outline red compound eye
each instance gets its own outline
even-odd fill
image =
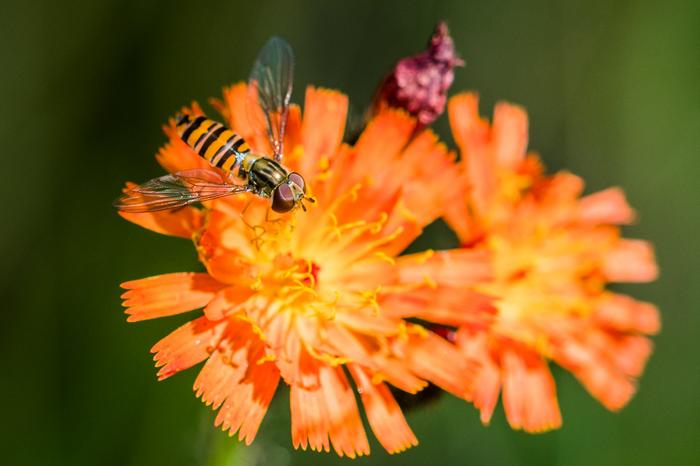
[[[305,187],[305,182],[303,178],[299,173],[293,172],[288,175],[288,180],[298,186],[304,193],[306,192]]]
[[[280,213],[284,213],[289,211],[293,208],[295,203],[293,190],[287,183],[283,183],[274,190],[272,198],[272,209],[276,212]]]

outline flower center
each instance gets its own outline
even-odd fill
[[[321,269],[319,265],[315,262],[310,262],[308,272],[306,277],[301,280],[305,285],[313,287],[317,287],[318,283],[318,279],[319,273]]]
[[[592,311],[589,297],[601,289],[599,274],[592,267],[590,257],[593,246],[584,242],[576,241],[567,231],[544,224],[533,230],[522,228],[518,225],[505,232],[493,233],[483,245],[492,253],[494,269],[494,281],[480,287],[482,292],[498,297],[496,304],[499,311],[498,325],[500,332],[519,326],[525,321],[534,323],[547,321],[558,316],[574,314],[586,315]],[[521,329],[518,337],[524,338]]]

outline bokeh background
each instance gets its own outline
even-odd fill
[[[142,181],[162,173],[152,157],[164,139],[159,126],[183,104],[217,95],[223,85],[246,77],[258,48],[273,34],[284,35],[297,53],[296,101],[300,101],[307,82],[341,89],[349,94],[355,112],[362,112],[380,78],[398,58],[421,50],[437,20],[445,18],[467,66],[458,70],[454,90],[477,89],[482,95],[482,113],[490,114],[493,103],[503,98],[527,106],[531,120],[531,147],[540,152],[551,169],[569,168],[587,179],[589,191],[617,184],[624,187],[641,220],[625,233],[655,241],[662,277],[654,284],[623,287],[624,291],[661,306],[664,327],[636,398],[619,415],[607,412],[567,373],[555,369],[564,423],[562,430],[534,436],[508,430],[500,407],[490,428],[483,428],[473,407],[449,396],[409,413],[409,420],[422,445],[396,457],[389,456],[374,442],[372,456],[355,462],[362,465],[484,464],[493,465],[700,465],[699,235],[700,223],[700,1],[676,0],[661,2],[609,1],[394,1],[110,1],[54,2],[3,1],[0,17],[0,140],[2,144],[2,213],[0,227],[2,310],[0,332],[0,463],[10,465],[293,465],[350,463],[332,455],[291,451],[287,401],[280,391],[252,448],[245,448],[212,427],[213,414],[191,393],[194,369],[159,384],[147,349],[188,317],[127,324],[120,308],[119,282],[165,272],[196,270],[198,266],[191,243],[148,232],[120,219],[110,205],[125,180]],[[420,241],[438,247],[452,247],[452,238],[438,225]],[[436,127],[450,141],[444,116]]]

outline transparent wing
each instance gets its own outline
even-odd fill
[[[247,186],[233,184],[228,182],[224,176],[212,170],[202,169],[195,169],[159,177],[146,182],[127,191],[114,202],[114,206],[121,211],[136,213],[175,209],[194,203],[249,191]]]
[[[292,47],[283,39],[279,37],[272,37],[260,51],[254,64],[249,80],[249,101],[258,102],[263,112],[268,135],[274,151],[275,160],[281,160],[283,153],[283,142],[293,84],[294,59]],[[256,112],[248,111],[250,116]]]

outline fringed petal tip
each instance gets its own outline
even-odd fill
[[[556,362],[573,373],[590,394],[609,410],[618,411],[627,404],[636,392],[637,384],[636,378],[640,376],[652,351],[652,343],[648,338],[637,335],[624,336],[600,331],[588,335],[568,338],[561,341],[555,348],[553,357]]]
[[[622,239],[604,256],[603,270],[607,278],[613,282],[618,282],[641,283],[655,281],[658,277],[659,272],[655,257],[653,246],[650,242],[642,240]]]
[[[608,410],[616,413],[622,410],[634,396],[637,390],[637,385],[636,381],[628,379],[615,379],[606,377],[606,380],[594,380],[594,375],[589,374],[587,379],[581,379],[590,394],[602,404]]]
[[[261,360],[265,354],[264,345],[256,337],[250,325],[240,320],[234,320],[225,325],[227,333],[214,344],[216,349],[212,351],[193,386],[196,395],[208,406],[218,411],[214,424],[232,436],[237,432],[239,440],[249,444],[253,441],[276,390],[280,379],[279,371],[273,363]],[[231,340],[232,335],[236,335],[239,339]]]
[[[308,179],[312,179],[322,167],[322,160],[328,160],[335,155],[341,143],[344,134],[349,104],[348,97],[340,92],[333,90],[308,86],[306,90],[304,114],[301,126],[301,140],[304,150],[304,156],[299,162],[301,171]]]
[[[231,96],[235,96],[238,92],[237,89],[247,89],[247,82],[239,81],[232,84],[222,86],[221,91],[222,98],[217,98],[213,97],[208,99],[208,101],[213,108],[227,120],[230,118],[230,107],[228,104],[228,100]]]
[[[471,401],[473,397],[474,385],[480,365],[477,360],[465,357],[454,345],[435,333],[427,330],[420,326],[407,326],[408,334],[401,335],[393,344],[393,350],[402,361],[410,367],[417,376],[460,398]]]
[[[137,213],[118,211],[118,215],[130,222],[157,233],[161,234],[189,239],[201,227],[203,216],[200,210],[193,207],[187,207],[174,211],[162,211]],[[121,192],[126,192],[138,186],[135,182],[127,182]]]
[[[397,259],[400,276],[403,283],[424,283],[427,277],[436,284],[448,286],[467,286],[487,282],[493,278],[493,266],[491,260],[491,254],[485,250],[474,250],[463,248],[443,251],[428,250],[421,253],[402,256]]]
[[[602,298],[597,306],[593,317],[597,323],[603,327],[620,332],[630,333],[632,334],[637,333],[649,335],[657,334],[661,329],[661,323],[660,314],[657,307],[651,303],[636,300],[628,296],[612,293],[608,293]]]
[[[129,322],[144,320],[178,314],[194,310],[203,307],[211,301],[219,290],[226,286],[204,273],[185,273],[173,273],[124,282],[120,286],[126,290],[121,296]]]
[[[480,412],[480,420],[485,425],[489,424],[501,391],[501,369],[492,356],[488,344],[488,333],[482,330],[464,326],[455,331],[454,340],[459,350],[467,359],[478,361],[479,367],[474,383],[474,388],[471,401]]]
[[[206,317],[200,317],[183,325],[159,341],[149,351],[154,354],[155,367],[159,369],[157,376],[159,382],[181,371],[191,367],[207,359],[213,351],[222,335],[226,326],[218,322],[209,321]]]
[[[520,429],[530,433],[537,433],[559,428],[562,423],[556,392],[554,379],[545,361],[535,354],[510,351],[504,351],[501,356],[503,372],[503,400],[505,413],[511,428]]]
[[[582,222],[593,224],[616,224],[621,225],[633,223],[636,218],[636,213],[628,204],[623,190],[617,187],[613,187],[584,197],[579,202],[579,215]]]
[[[525,158],[528,141],[528,118],[527,113],[523,107],[504,102],[499,102],[495,107],[494,112],[492,133],[494,153],[499,167],[515,171]]]
[[[353,393],[345,374],[340,367],[331,367],[320,362],[305,351],[301,353],[300,369],[304,374],[304,385],[297,383],[292,384],[290,390],[290,406],[292,421],[292,436],[294,447],[305,449],[307,445],[314,451],[328,451],[331,446],[339,456],[352,458],[369,454],[370,448]]]
[[[475,92],[462,92],[450,98],[448,104],[448,110],[449,120],[453,136],[457,144],[464,154],[468,153],[468,144],[475,138],[484,142],[487,142],[489,127],[488,121],[480,117],[478,104],[479,102],[479,95]]]
[[[417,445],[418,441],[407,423],[399,406],[388,387],[383,383],[374,383],[367,372],[361,367],[351,363],[348,368],[355,382],[367,415],[371,429],[385,450],[391,454],[399,453]]]

